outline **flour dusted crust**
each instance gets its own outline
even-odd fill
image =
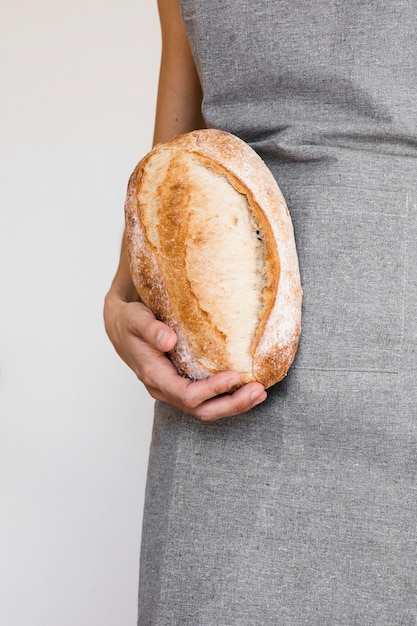
[[[206,128],[179,136],[168,143],[158,145],[139,162],[130,179],[125,207],[127,245],[133,282],[142,300],[158,317],[176,331],[179,341],[169,356],[179,372],[193,380],[205,378],[217,372],[231,369],[240,371],[243,382],[258,381],[268,388],[285,376],[294,358],[298,345],[301,323],[301,290],[298,263],[291,219],[284,199],[270,171],[256,153],[243,140],[223,131]]]

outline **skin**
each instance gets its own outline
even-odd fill
[[[222,372],[202,381],[192,382],[178,375],[165,353],[172,349],[177,339],[174,331],[156,319],[150,310],[140,301],[130,276],[125,243],[123,239],[119,265],[104,304],[104,318],[106,331],[118,354],[133,371],[154,399],[164,401],[203,421],[214,421],[221,418],[244,413],[265,400],[267,395],[262,385],[258,383],[251,383],[242,386],[232,393],[226,393],[240,384],[240,375],[236,372]],[[201,111],[202,91],[182,21],[179,0],[158,0],[162,37],[162,50],[154,135],[154,144],[167,142],[176,135],[205,127]]]

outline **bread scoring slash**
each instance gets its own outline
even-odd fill
[[[236,136],[216,129],[204,129],[180,135],[168,143],[155,146],[139,163],[130,178],[125,206],[127,246],[132,279],[142,301],[164,322],[175,330],[179,340],[169,356],[179,373],[193,380],[203,379],[219,371],[233,370],[241,372],[242,382],[259,381],[267,388],[283,378],[291,365],[297,350],[301,326],[301,305],[302,297],[298,261],[291,219],[284,198],[271,172],[253,149]]]

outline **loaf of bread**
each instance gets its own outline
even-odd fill
[[[270,171],[258,155],[243,140],[223,131],[208,129],[195,131],[177,137],[168,143],[158,145],[140,161],[130,178],[125,208],[127,247],[133,281],[142,301],[164,322],[175,330],[179,340],[169,356],[179,373],[193,380],[205,378],[219,371],[234,370],[241,373],[242,382],[258,381],[268,388],[286,375],[297,351],[301,322],[301,290],[298,262],[291,219],[284,199]]]

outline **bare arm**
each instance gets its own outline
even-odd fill
[[[162,49],[154,137],[154,144],[168,141],[176,135],[206,126],[201,112],[202,92],[199,80],[186,35],[180,11],[179,0],[158,0],[162,37]]]
[[[144,384],[148,391],[154,398],[168,402],[186,412],[207,421],[245,412],[266,398],[266,393],[259,383],[251,383],[240,388],[232,394],[222,395],[240,383],[240,376],[235,372],[223,372],[203,381],[193,382],[179,376],[165,354],[177,343],[174,331],[156,319],[146,306],[141,303],[131,280],[125,246],[123,241],[119,265],[110,289],[105,300],[104,315],[106,330],[117,352]],[[168,141],[176,135],[203,127],[204,121],[201,113],[202,91],[186,35],[181,15],[179,0],[158,0],[162,37],[162,50],[154,136],[154,144]]]

